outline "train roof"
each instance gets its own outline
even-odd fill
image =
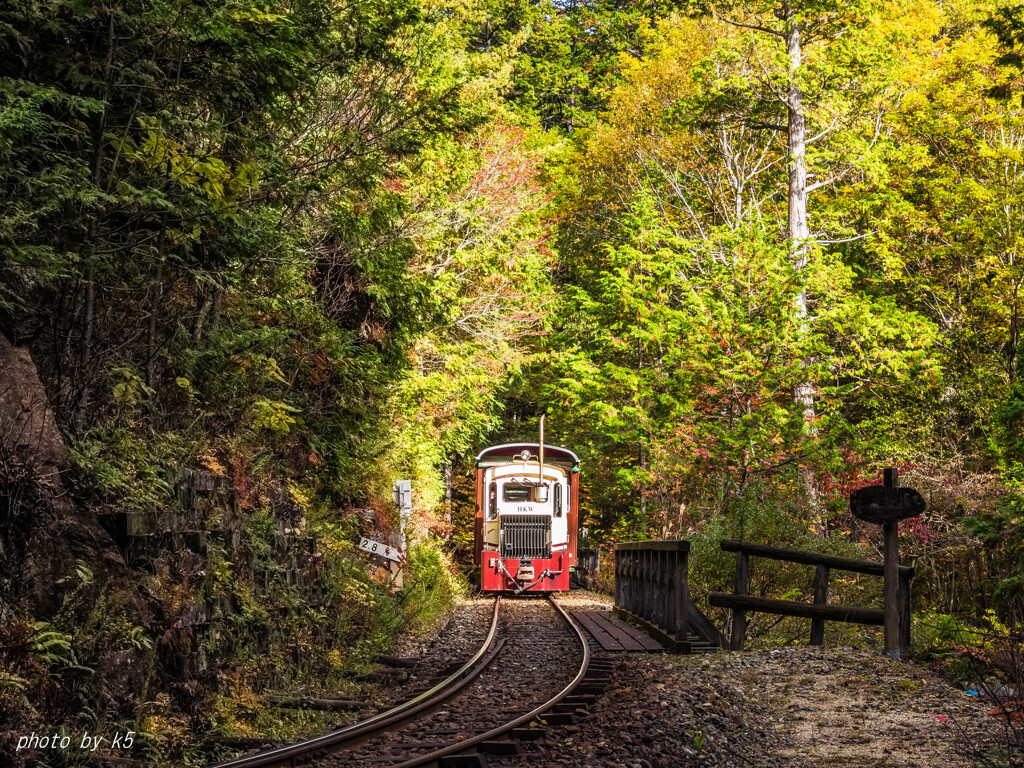
[[[478,466],[485,462],[493,462],[504,459],[509,460],[517,459],[523,450],[528,450],[535,455],[539,452],[539,443],[515,443],[492,446],[484,449],[477,455],[476,460]],[[580,464],[580,459],[575,453],[568,449],[562,447],[544,444],[545,462],[571,463],[571,467],[578,468]]]

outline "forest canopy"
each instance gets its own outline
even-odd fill
[[[878,542],[848,514],[848,494],[893,465],[928,499],[929,513],[901,528],[923,606],[959,621],[1021,623],[1024,604],[1024,269],[1020,253],[1024,203],[1024,6],[965,0],[791,0],[718,4],[565,0],[362,0],[358,2],[131,0],[43,3],[14,0],[0,7],[0,353],[29,355],[59,435],[59,495],[0,412],[0,577],[0,612],[24,680],[44,677],[30,638],[93,621],[68,663],[56,711],[89,701],[104,718],[131,720],[161,674],[155,648],[162,642],[192,659],[205,640],[178,631],[191,594],[240,638],[280,607],[312,647],[319,632],[337,638],[320,664],[337,672],[416,613],[352,563],[354,536],[397,529],[391,481],[411,477],[423,540],[415,605],[423,607],[467,552],[459,505],[471,504],[465,473],[482,445],[533,437],[544,413],[549,437],[583,457],[583,522],[594,545],[629,537],[690,537],[709,553],[723,535],[869,555]],[[72,548],[29,559],[23,543],[76,517],[119,542],[134,531],[243,532],[240,554],[226,544],[192,569],[166,547],[140,564]],[[103,703],[73,668],[100,663],[105,611],[129,621],[104,641],[154,660],[149,676],[123,704]],[[207,672],[257,680],[255,655],[221,641]],[[182,477],[199,477],[223,496],[187,531]],[[227,730],[243,728],[222,683],[202,678],[208,697],[191,717],[217,710]],[[321,603],[292,589],[295,537],[312,539],[304,558]],[[717,560],[694,580],[698,591],[723,575]],[[160,716],[186,718],[183,693]],[[43,601],[39,585],[60,578],[63,590]],[[322,605],[347,605],[330,629]],[[267,640],[285,658],[301,641]],[[0,395],[16,387],[0,369]]]

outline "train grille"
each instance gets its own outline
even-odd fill
[[[549,559],[551,555],[550,517],[542,515],[506,515],[501,517],[501,554],[502,558],[525,559]]]

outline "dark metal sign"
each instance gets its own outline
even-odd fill
[[[885,652],[895,659],[900,659],[901,645],[909,646],[909,582],[906,588],[905,603],[908,613],[901,621],[899,605],[899,577],[898,528],[897,521],[918,516],[925,511],[926,502],[915,489],[899,487],[899,473],[896,467],[886,467],[883,472],[883,485],[867,486],[851,493],[850,504],[852,513],[861,520],[883,526],[884,544],[883,574],[884,580],[884,605],[883,612]],[[905,624],[906,630],[902,639],[900,629],[901,622]]]
[[[926,510],[926,503],[920,493],[911,488],[894,488],[881,485],[872,485],[852,492],[850,499],[851,510],[856,517],[866,522],[877,524],[883,524],[919,516]]]

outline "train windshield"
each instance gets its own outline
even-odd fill
[[[508,502],[531,502],[535,500],[535,491],[538,486],[507,483],[503,487],[503,501]]]

